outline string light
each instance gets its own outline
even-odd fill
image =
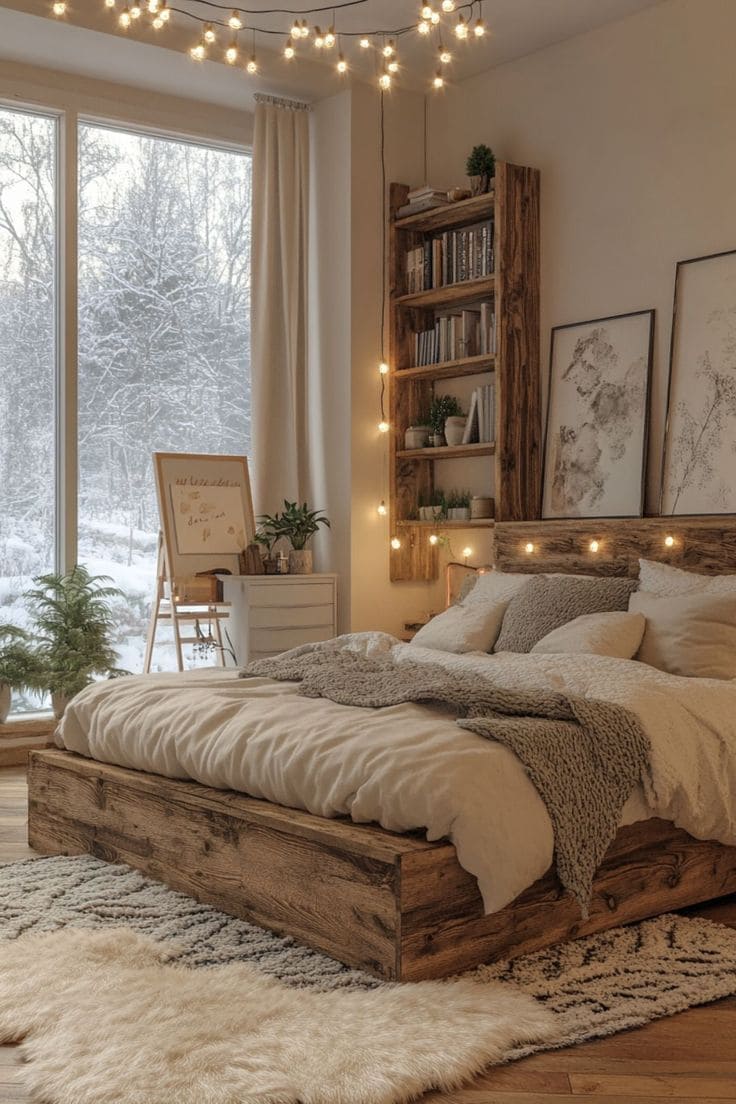
[[[362,37],[359,42],[360,49],[369,49],[371,45],[371,40],[367,37]]]
[[[139,19],[142,13],[141,7],[139,3],[132,3],[129,9],[131,19],[135,20]]]
[[[315,48],[320,49],[324,47],[325,43],[325,39],[318,25],[315,29],[315,37],[314,42]]]
[[[257,74],[258,70],[258,65],[257,60],[255,54],[252,54],[246,65],[246,70],[249,75],[253,75]]]
[[[65,0],[55,0],[52,7],[53,14],[56,16],[63,16],[66,12],[66,4]]]
[[[340,53],[338,59],[336,67],[337,71],[341,74],[345,74],[348,70],[348,65],[342,53]]]
[[[474,25],[474,34],[476,38],[482,38],[486,33],[486,26],[482,18],[479,17],[476,21]]]
[[[389,372],[389,365],[384,361],[380,361],[378,369],[380,375],[383,376],[387,375]]]
[[[225,52],[225,59],[228,64],[233,65],[238,61],[238,50],[236,40],[233,39]]]
[[[378,82],[381,90],[384,91],[390,90],[391,86],[391,76],[386,70],[380,74]]]
[[[211,44],[216,41],[216,34],[212,25],[208,23],[204,25],[203,38],[206,43]]]
[[[401,547],[401,540],[397,537],[393,537],[390,542],[391,548],[394,550],[399,550]]]
[[[467,546],[463,549],[462,554],[466,564],[468,560],[473,554],[473,549]]]
[[[535,550],[535,546],[532,542],[528,542],[525,546],[525,552],[528,554],[532,554]]]
[[[160,4],[160,0],[148,0],[147,9],[150,14],[155,15],[158,11]],[[107,0],[106,1],[106,6],[112,6],[107,4]]]
[[[387,433],[390,427],[388,422],[384,420],[379,422],[377,427],[379,432],[383,433]]]
[[[383,46],[382,51],[384,57],[389,58],[393,56],[396,51],[395,44],[393,40],[388,40],[390,41]]]
[[[292,39],[289,38],[284,48],[284,57],[289,60],[293,59],[295,55],[295,49],[292,43]]]
[[[336,39],[334,31],[334,27],[331,26],[326,33],[324,37],[324,47],[329,49],[335,46]]]
[[[425,36],[430,34],[431,30],[431,25],[429,21],[422,19],[418,24],[417,29],[420,34]]]
[[[437,26],[440,22],[440,16],[439,12],[433,11],[430,18],[430,22],[433,26]]]
[[[439,541],[439,537],[435,534],[431,534],[428,539],[429,539],[429,544],[433,546],[437,545]]]
[[[441,44],[440,45],[438,51],[438,57],[440,64],[445,65],[450,63],[452,59],[452,55],[448,49]]]
[[[444,79],[442,74],[440,70],[438,70],[435,75],[433,81],[433,87],[436,89],[441,89],[444,85]]]
[[[388,62],[387,67],[388,72],[392,74],[396,74],[399,70],[399,63],[397,59],[393,58]]]
[[[667,535],[664,540],[665,547],[672,548],[675,543],[675,538],[671,535]]]
[[[455,10],[456,5],[454,0],[442,0],[442,11],[448,14],[451,13]]]
[[[421,11],[421,15],[422,19],[429,21],[432,17],[433,13],[433,8],[427,4],[422,7]]]
[[[155,30],[160,30],[165,26],[165,22],[161,15],[157,14],[153,20],[152,25]]]
[[[242,19],[237,11],[233,10],[233,11],[228,20],[228,25],[232,30],[237,31],[242,29],[243,25]]]
[[[201,41],[190,48],[190,55],[194,61],[203,61],[206,57],[206,45],[204,41]]]
[[[117,0],[105,0],[105,6],[109,9],[111,9],[115,7],[116,1]]]
[[[130,26],[131,22],[131,17],[130,12],[127,5],[121,12],[118,18],[119,25],[124,29],[126,29]]]
[[[303,19],[301,25],[301,37],[306,40],[310,35],[310,28],[306,20]]]
[[[301,24],[300,20],[296,19],[292,24],[290,32],[290,36],[292,40],[296,40],[300,38],[302,33]]]
[[[381,500],[379,504],[376,509],[377,514],[380,516],[386,516],[388,511],[385,502],[385,500]]]
[[[459,39],[464,40],[468,38],[468,25],[463,15],[461,13],[458,17],[458,21],[455,27],[455,34]]]
[[[598,541],[594,539],[590,542],[589,546],[590,552],[595,554],[599,551],[600,545]]]
[[[171,12],[167,4],[167,0],[162,0],[161,6],[159,10],[158,17],[161,21],[161,22],[165,24],[169,22],[171,17]]]

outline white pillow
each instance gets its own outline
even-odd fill
[[[637,657],[642,662],[659,669],[680,676],[729,680],[736,678],[736,592],[730,595],[708,594],[689,594],[676,597],[659,597],[646,593],[637,592],[631,595],[629,609],[643,613],[646,618],[646,629]]]
[[[508,574],[494,570],[480,575],[472,589],[462,601],[433,618],[414,635],[412,643],[423,647],[455,653],[478,651],[490,652],[498,636],[508,602],[528,583],[530,576],[523,574]]]
[[[548,633],[531,649],[532,653],[557,654],[592,654],[624,659],[631,659],[639,650],[646,625],[646,619],[641,613],[621,612],[606,612],[582,615]]]
[[[711,576],[689,571],[654,561],[640,559],[639,592],[645,593],[661,597],[673,597],[698,594],[707,595],[736,595],[736,575]]]

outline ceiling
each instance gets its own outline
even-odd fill
[[[69,0],[69,13],[61,20],[47,18],[51,0],[0,0],[0,58],[35,64],[233,106],[249,107],[254,89],[315,100],[334,93],[346,81],[334,72],[335,50],[320,55],[310,44],[302,48],[306,56],[287,63],[281,54],[291,17],[266,15],[251,17],[257,28],[284,32],[256,37],[261,73],[254,79],[219,62],[193,63],[185,52],[198,36],[198,24],[175,13],[167,30],[156,33],[143,20],[128,34],[118,33],[114,14],[105,10],[102,0]],[[445,16],[453,53],[448,76],[452,83],[634,13],[664,0],[483,0],[483,16],[491,33],[480,40],[458,42],[451,30],[457,16]],[[419,0],[363,0],[359,4],[336,13],[337,32],[391,30],[416,24]],[[436,39],[430,42],[414,31],[400,38],[401,84],[419,90],[427,88],[435,70]],[[376,51],[361,51],[354,40],[344,38],[341,45],[351,65],[351,79],[370,79],[375,75]],[[206,19],[211,12],[200,0],[173,0],[172,5]],[[274,0],[239,0],[253,12],[275,8]],[[294,12],[308,11],[309,0],[278,1]],[[248,34],[240,47],[251,48]],[[316,7],[325,0],[310,0]]]

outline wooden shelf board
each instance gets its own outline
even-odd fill
[[[434,521],[412,520],[401,520],[396,522],[396,526],[400,528],[419,527],[439,531],[449,528],[455,529],[484,528],[488,529],[493,528],[495,523],[494,519],[473,519],[464,521],[450,520],[440,520]]]
[[[398,459],[431,461],[455,458],[469,458],[495,455],[495,442],[482,442],[455,446],[429,447],[420,449],[398,450],[396,454]]]
[[[430,232],[454,228],[493,216],[495,200],[493,191],[485,194],[400,218],[395,220],[393,225],[396,229],[419,232]]]
[[[452,360],[421,366],[416,366],[396,370],[393,374],[394,380],[406,380],[456,378],[495,371],[495,357],[491,355],[483,355],[468,358]]]
[[[407,308],[435,308],[450,307],[457,303],[475,300],[481,298],[487,297],[493,294],[496,279],[492,275],[456,283],[396,297],[393,301],[396,306]]]

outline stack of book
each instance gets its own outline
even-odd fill
[[[477,387],[472,395],[462,443],[467,444],[476,442],[489,443],[495,441],[495,382]]]
[[[459,360],[477,356],[496,355],[496,330],[493,303],[489,301],[457,312],[436,317],[433,328],[414,333],[414,366],[425,366],[451,360]]]
[[[427,184],[408,193],[408,202],[396,212],[396,217],[401,218],[426,211],[438,207],[448,205],[447,191],[436,189]]]
[[[494,270],[493,221],[486,220],[462,229],[447,231],[434,237],[426,237],[422,245],[407,251],[405,255],[406,289],[408,294],[489,276]]]

